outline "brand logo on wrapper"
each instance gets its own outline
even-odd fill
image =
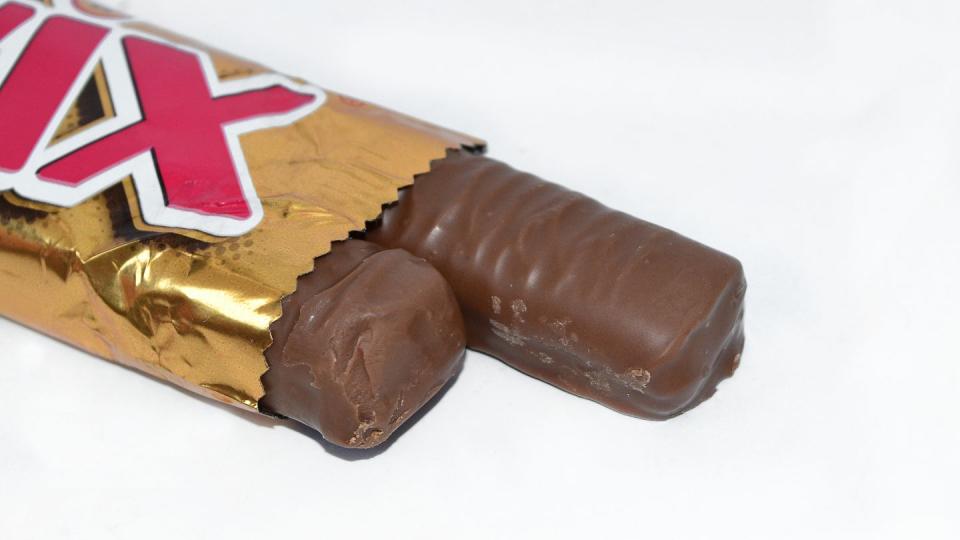
[[[263,210],[240,145],[240,134],[294,123],[317,109],[326,99],[322,90],[276,75],[257,75],[229,81],[220,80],[207,53],[126,26],[123,20],[93,15],[90,10],[63,1],[50,7],[26,1],[0,1],[0,190],[12,190],[23,199],[63,207],[72,207],[132,176],[142,219],[148,226],[192,230],[216,236],[240,236],[252,230],[263,219]],[[57,131],[96,73],[102,79],[101,85],[113,114],[62,138]]]

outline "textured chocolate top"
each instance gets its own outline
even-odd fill
[[[663,228],[610,209],[585,196],[481,156],[454,151],[401,192],[400,202],[386,209],[381,223],[373,225],[366,238],[387,247],[405,249],[430,261],[450,282],[464,312],[469,346],[488,353],[533,376],[628,414],[655,419],[673,417],[712,395],[717,383],[735,370],[743,344],[742,322],[745,286],[743,270],[737,260]]]
[[[297,291],[283,302],[283,317],[273,325],[274,344],[265,352],[270,368],[263,378],[266,394],[260,401],[263,412],[287,416],[318,430],[326,439],[341,446],[363,448],[379,445],[460,370],[464,351],[463,322],[453,294],[442,276],[426,262],[399,249],[386,250],[359,239],[335,244],[331,253],[316,260],[314,271],[300,279]]]

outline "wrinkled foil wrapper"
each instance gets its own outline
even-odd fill
[[[358,100],[327,91],[325,103],[312,114],[292,125],[249,133],[240,141],[265,212],[264,220],[248,235],[229,239],[208,237],[196,232],[153,229],[139,219],[131,178],[73,208],[53,208],[23,200],[8,192],[0,198],[0,314],[105,359],[124,364],[222,402],[253,410],[264,393],[260,377],[268,370],[263,351],[271,344],[270,325],[281,316],[281,300],[295,290],[297,277],[312,270],[314,259],[329,252],[331,242],[344,239],[380,215],[383,205],[397,200],[397,190],[412,183],[415,175],[429,171],[431,161],[443,158],[448,148],[482,146],[483,142]],[[236,79],[270,71],[260,65],[206,48],[211,55],[219,78]],[[77,102],[56,135],[68,138],[93,121]],[[112,114],[99,68],[87,87],[99,93],[104,117]],[[135,28],[202,49],[197,43],[144,24],[131,22]]]

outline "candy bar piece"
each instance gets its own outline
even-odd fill
[[[464,152],[452,152],[402,193],[398,203],[387,208],[380,223],[372,224],[366,238],[389,248],[402,248],[431,262],[449,281],[464,312],[468,346],[490,354],[528,374],[622,412],[650,419],[665,419],[680,414],[711,396],[720,381],[732,375],[738,364],[743,345],[744,275],[738,260],[665,229],[608,208],[583,195],[513,169],[500,162]]]
[[[314,271],[300,278],[296,292],[283,301],[283,316],[271,328],[275,341],[266,352],[269,369],[262,379],[267,393],[259,402],[262,412],[292,418],[321,432],[326,440],[345,447],[366,448],[378,445],[430,399],[461,369],[465,343],[462,317],[451,289],[441,275],[423,260],[397,249],[386,250],[358,239],[334,244],[332,252],[316,260]]]

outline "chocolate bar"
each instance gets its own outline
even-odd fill
[[[336,445],[366,448],[381,443],[459,371],[465,344],[499,357],[524,372],[624,412],[650,418],[668,418],[701,402],[736,368],[742,345],[744,275],[737,260],[664,229],[606,208],[595,201],[465,150],[484,148],[484,142],[313,85],[133,19],[79,2],[0,2],[0,123],[0,314],[106,359],[118,362],[243,410],[291,418],[316,429]],[[377,216],[403,189],[368,236],[379,246],[349,237]]]
[[[712,396],[718,383],[736,370],[744,343],[743,328],[745,281],[741,264],[735,259],[668,230],[608,208],[587,197],[480,155],[455,150],[401,192],[399,203],[387,207],[380,222],[371,226],[366,238],[383,246],[404,249],[431,262],[450,282],[463,310],[469,347],[491,354],[525,373],[622,412],[650,419],[665,419],[680,414]]]
[[[283,300],[283,316],[270,327],[275,340],[265,353],[270,368],[262,378],[266,394],[260,401],[260,411],[294,419],[319,431],[326,440],[345,447],[368,448],[379,444],[431,398],[460,370],[465,346],[463,322],[451,289],[439,273],[426,262],[398,249],[387,250],[357,239],[334,244],[331,253],[317,259],[314,271],[300,278],[296,292]]]

